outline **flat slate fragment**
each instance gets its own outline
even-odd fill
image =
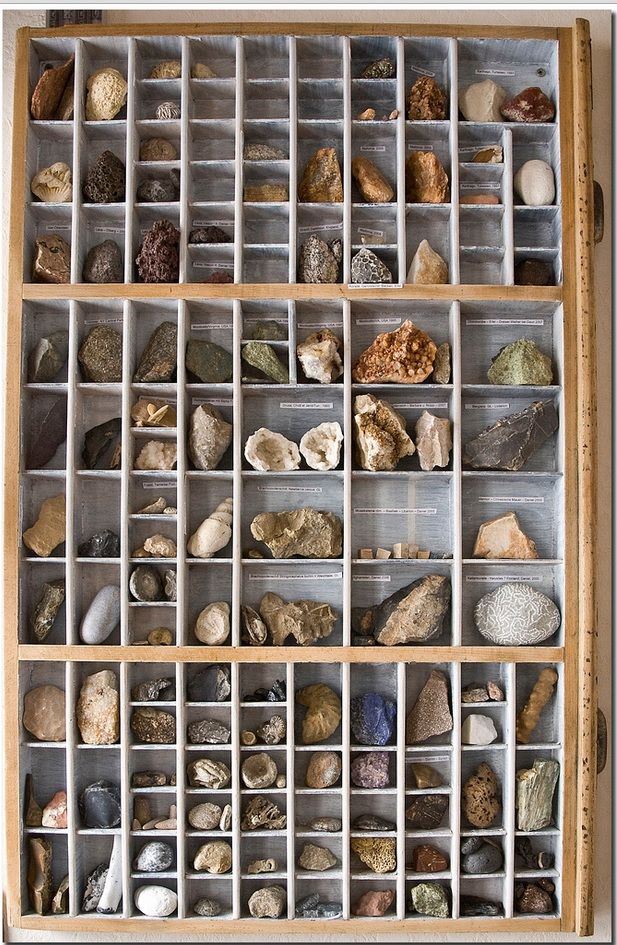
[[[121,435],[122,420],[118,417],[106,421],[88,430],[85,435],[82,456],[86,469],[116,469],[120,467]]]
[[[496,469],[510,471],[518,471],[523,468],[529,459],[558,428],[559,423],[555,406],[553,402],[536,401],[519,413],[510,414],[502,418],[465,444],[463,459],[464,464],[476,469]]]

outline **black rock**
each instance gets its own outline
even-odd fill
[[[40,338],[31,350],[28,357],[28,381],[31,383],[52,381],[57,375],[67,361],[68,353],[69,335],[68,331],[61,331],[52,332],[49,336]]]
[[[537,401],[522,411],[502,418],[465,444],[463,461],[466,465],[476,469],[497,469],[509,471],[519,471],[535,451],[557,430],[559,423],[554,403]]]
[[[105,529],[100,532],[93,535],[87,540],[78,546],[78,557],[104,558],[114,558],[120,556],[120,539],[118,535],[111,530]]]
[[[151,178],[147,179],[140,184],[137,189],[137,200],[140,202],[153,203],[168,202],[174,202],[178,200],[179,192],[179,179],[177,173],[171,173],[168,178]]]
[[[461,842],[460,851],[462,855],[472,854],[473,853],[480,849],[484,841],[482,837],[474,836],[465,838]]]
[[[110,203],[123,201],[125,196],[125,179],[126,171],[124,163],[110,150],[105,150],[87,174],[83,186],[83,196],[85,202],[96,203]]]
[[[158,678],[143,682],[132,688],[131,693],[131,700],[137,702],[151,702],[159,700],[168,701],[173,701],[175,698],[175,684],[173,678]]]
[[[280,680],[276,680],[270,689],[264,688],[259,688],[255,690],[253,694],[247,694],[243,696],[243,701],[248,702],[260,702],[264,701],[271,702],[281,702],[286,701],[286,685],[285,681]]]
[[[65,579],[60,579],[43,583],[41,596],[30,619],[30,627],[36,642],[43,642],[50,632],[65,598]]]
[[[26,459],[26,468],[31,469],[38,469],[43,467],[52,459],[58,448],[66,439],[67,431],[67,398],[63,396],[48,400],[44,411],[38,416],[33,417],[29,431]]]
[[[121,461],[121,431],[122,423],[121,418],[117,417],[106,421],[88,430],[85,435],[82,456],[85,466],[90,469],[116,469],[120,467]]]
[[[196,228],[190,231],[189,238],[189,243],[194,244],[233,243],[233,237],[218,226],[212,225],[207,226]]]
[[[121,249],[115,241],[108,239],[90,248],[83,266],[82,277],[84,282],[94,284],[120,283],[124,281],[124,274],[122,254]]]
[[[415,796],[405,813],[406,820],[411,827],[423,830],[432,829],[439,827],[448,808],[449,800],[447,795],[441,794],[430,794]]]
[[[469,895],[461,895],[459,902],[459,912],[461,917],[466,916],[497,916],[501,914],[502,910],[502,905],[498,903],[478,897]]]
[[[319,893],[314,893],[305,897],[297,902],[295,911],[296,917],[315,919],[322,918],[326,919],[331,918],[338,918],[342,916],[342,905],[340,902],[328,901],[321,902]]]
[[[231,693],[230,674],[230,668],[226,665],[213,664],[190,678],[187,687],[187,693],[188,701],[197,702],[219,702],[228,701]]]
[[[553,267],[552,263],[545,260],[535,259],[524,259],[515,264],[514,275],[516,285],[530,285],[543,286],[555,284]]]
[[[396,824],[381,817],[376,815],[367,814],[363,814],[356,817],[351,825],[354,830],[371,831],[391,831],[396,830]]]
[[[120,825],[121,815],[121,802],[119,786],[107,780],[100,780],[89,785],[84,789],[79,798],[79,807],[84,826],[88,828],[112,828]]]

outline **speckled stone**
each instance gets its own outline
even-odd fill
[[[373,814],[363,814],[356,817],[352,823],[353,830],[372,831],[392,831],[396,830],[396,824],[388,820]]]
[[[278,918],[282,915],[286,905],[286,893],[285,888],[275,885],[260,888],[254,891],[248,901],[248,906],[250,914],[257,918]]]
[[[351,698],[350,711],[350,723],[352,733],[358,743],[365,745],[385,745],[392,739],[396,718],[396,708],[395,703],[376,692],[371,692]]]
[[[205,897],[198,900],[193,906],[193,911],[198,915],[205,917],[214,917],[220,914],[222,910],[221,904],[216,900]]]
[[[135,859],[134,866],[134,870],[142,872],[161,872],[170,868],[173,862],[174,857],[173,848],[167,843],[159,841],[152,841],[145,844],[140,850]]]
[[[131,715],[130,728],[139,741],[146,743],[159,744],[174,744],[176,735],[175,715],[164,711],[146,707],[135,709]]]
[[[395,63],[388,57],[376,60],[365,67],[362,72],[361,78],[370,79],[390,79],[396,77],[396,68]]]
[[[544,386],[552,384],[553,376],[551,358],[540,351],[535,341],[521,338],[501,348],[497,355],[493,359],[487,373],[489,383],[515,386],[526,385]]]
[[[206,225],[208,226],[196,227],[190,231],[188,243],[193,244],[214,244],[229,243],[233,242],[233,237],[219,226],[213,225]]]
[[[338,239],[326,242],[313,233],[301,244],[298,274],[298,281],[302,283],[317,284],[330,284],[338,282],[340,274],[340,266],[342,258],[342,241]]]
[[[556,633],[561,623],[561,615],[555,603],[547,596],[527,584],[519,583],[506,583],[480,598],[474,609],[474,621],[477,629],[485,638],[498,645],[509,645],[513,646],[536,645],[545,641]]]
[[[206,340],[190,339],[187,344],[186,353],[186,369],[202,383],[224,383],[231,380],[233,373],[233,358],[231,353],[219,345]]]
[[[387,787],[390,783],[389,774],[389,752],[363,752],[351,761],[350,774],[352,783],[358,787],[375,789]]]
[[[331,787],[336,784],[340,776],[342,768],[341,758],[338,753],[330,751],[320,751],[311,755],[307,769],[305,779],[306,787],[320,789]]]
[[[443,918],[448,917],[450,913],[446,893],[444,887],[437,883],[425,882],[413,887],[411,891],[411,903],[414,910],[420,914],[434,917]]]
[[[327,833],[339,832],[342,828],[342,822],[339,818],[333,817],[324,816],[313,818],[306,826],[308,830],[319,832],[329,832]]]
[[[316,919],[332,919],[342,917],[342,903],[334,901],[321,901],[319,893],[313,893],[297,901],[296,904],[295,914],[297,918]]]
[[[108,239],[91,247],[86,257],[82,272],[82,278],[85,283],[97,284],[120,283],[124,281],[124,269],[121,249],[115,241]]]
[[[104,150],[86,174],[82,190],[85,203],[106,203],[123,202],[125,195],[125,183],[126,169],[124,164],[111,150]]]
[[[177,358],[177,324],[168,321],[160,324],[152,333],[143,351],[134,375],[133,380],[140,383],[165,382],[172,380],[176,370]]]
[[[146,178],[138,187],[136,193],[137,201],[147,203],[161,203],[174,202],[178,200],[179,192],[179,177],[175,172],[164,178]]]
[[[434,829],[441,825],[449,804],[449,800],[447,794],[432,794],[428,795],[420,795],[414,798],[411,803],[406,809],[405,814],[406,821],[410,827],[423,830]]]
[[[43,643],[53,628],[54,623],[65,599],[65,579],[61,578],[53,581],[43,583],[39,599],[29,621],[30,629],[35,642]]]
[[[461,868],[462,872],[470,874],[489,874],[498,871],[503,866],[503,853],[500,847],[492,843],[486,842],[482,842],[478,849],[463,855],[461,862]]]
[[[446,733],[452,730],[453,722],[449,704],[448,683],[446,675],[441,670],[433,670],[417,698],[407,717],[406,726],[406,740],[408,744],[416,744],[424,742],[432,737]]]
[[[298,860],[298,866],[302,869],[310,871],[323,872],[336,866],[338,862],[337,857],[327,848],[308,842],[304,844]]]
[[[227,726],[215,720],[209,719],[203,719],[189,723],[187,730],[187,737],[190,744],[225,744],[229,742],[230,738],[230,731]]]

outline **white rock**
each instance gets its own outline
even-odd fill
[[[191,415],[189,423],[188,454],[196,469],[205,470],[212,470],[217,467],[231,442],[232,436],[232,425],[225,420],[219,411],[210,404],[202,404],[197,406]]]
[[[490,744],[497,739],[498,734],[492,719],[488,716],[480,714],[470,714],[464,721],[461,730],[461,740],[463,744],[476,745],[486,745]]]
[[[68,165],[62,162],[57,162],[43,169],[32,178],[31,185],[32,192],[44,202],[70,202],[72,198],[72,182],[71,171]]]
[[[462,89],[459,95],[459,108],[466,120],[478,122],[499,122],[503,121],[500,110],[501,106],[508,96],[505,89],[490,79],[484,81],[473,84]]]
[[[411,284],[446,284],[448,280],[448,266],[444,259],[433,249],[427,240],[423,239],[420,243],[413,258],[407,277],[407,282]]]
[[[450,452],[452,445],[450,423],[449,419],[437,417],[424,410],[418,420],[415,427],[416,438],[415,442],[421,469],[427,471],[433,470],[435,466],[444,468],[448,465]]]
[[[341,446],[343,439],[343,432],[338,422],[324,422],[307,431],[302,437],[300,443],[300,451],[308,466],[313,469],[323,471],[335,469],[339,463]]]
[[[297,345],[297,354],[306,377],[327,384],[331,383],[343,373],[343,364],[338,352],[342,345],[340,339],[327,327],[313,333]]]
[[[192,557],[207,558],[211,557],[218,551],[225,547],[231,539],[232,533],[231,527],[233,502],[231,496],[219,504],[213,513],[204,520],[188,541],[188,552]]]
[[[119,623],[120,617],[120,587],[113,585],[106,585],[98,592],[92,601],[83,619],[80,630],[80,637],[83,643],[94,645],[100,644],[108,638]]]
[[[561,615],[556,605],[551,599],[528,584],[512,583],[504,584],[480,598],[474,609],[474,620],[478,631],[486,638],[495,644],[505,646],[536,645],[551,637],[559,628],[561,621]]]
[[[97,912],[107,914],[112,914],[116,912],[120,903],[122,896],[122,839],[120,835],[116,835],[114,838],[111,856],[103,890],[101,897],[97,906]]]
[[[524,204],[530,206],[543,206],[553,204],[555,199],[555,180],[554,173],[550,165],[542,160],[535,159],[525,162],[514,175],[514,187]]]
[[[139,887],[135,891],[134,900],[136,908],[143,914],[150,917],[165,917],[170,915],[177,909],[178,901],[176,892],[163,886],[157,885],[144,885]]]
[[[203,645],[218,646],[226,641],[230,632],[230,607],[225,601],[209,603],[198,615],[194,629],[194,635]]]
[[[142,448],[135,461],[135,469],[140,470],[171,470],[176,465],[177,459],[177,448],[176,443],[151,440],[146,443]]]
[[[285,471],[298,469],[300,462],[300,455],[296,443],[288,439],[281,434],[262,427],[257,430],[246,441],[244,454],[246,459],[254,469],[261,471]]]

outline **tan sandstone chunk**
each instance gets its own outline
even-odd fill
[[[516,559],[521,560],[538,559],[539,555],[535,543],[522,531],[516,512],[511,511],[487,521],[480,525],[474,546],[473,553],[474,557],[490,559]]]

